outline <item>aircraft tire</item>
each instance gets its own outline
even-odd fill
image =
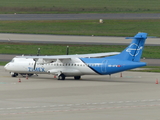
[[[19,74],[15,73],[11,75],[13,77],[17,77],[18,75]]]
[[[66,75],[62,74],[58,76],[58,80],[65,80],[65,76]]]
[[[30,77],[34,74],[28,74],[29,78]]]
[[[16,77],[16,75],[11,75],[12,77]]]
[[[74,76],[74,79],[77,80],[81,79],[81,76]]]

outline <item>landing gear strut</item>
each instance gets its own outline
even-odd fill
[[[74,76],[74,79],[77,80],[81,79],[81,76]]]
[[[60,74],[58,77],[58,80],[65,80],[65,75],[64,74]]]

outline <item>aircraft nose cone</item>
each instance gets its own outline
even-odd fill
[[[4,67],[5,70],[8,70],[8,65],[7,63]]]

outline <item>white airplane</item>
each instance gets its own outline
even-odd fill
[[[90,54],[74,55],[67,55],[47,56],[16,56],[16,57],[12,59],[12,61],[5,65],[4,68],[11,73],[12,77],[15,77],[19,75],[17,74],[28,74],[29,76],[35,74],[52,74],[57,76],[58,80],[65,80],[65,77],[74,77],[74,79],[80,79],[82,75],[108,75],[127,70],[139,67],[146,66],[146,63],[142,62],[140,62],[140,60],[144,46],[145,41],[147,38],[147,33],[139,33],[133,37],[133,40],[128,47],[121,52],[121,53],[117,52],[101,53]]]

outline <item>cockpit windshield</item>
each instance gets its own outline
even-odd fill
[[[9,62],[13,63],[14,61],[14,59],[13,59]]]

